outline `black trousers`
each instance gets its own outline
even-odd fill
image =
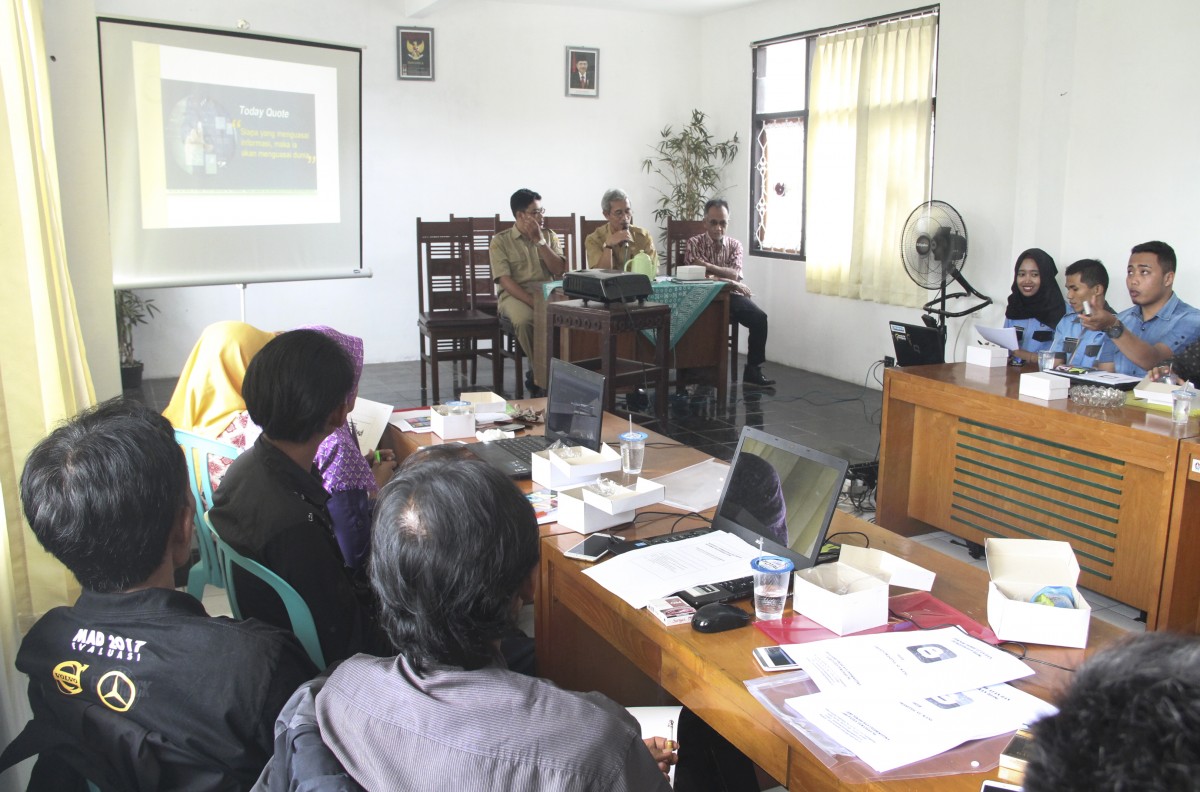
[[[753,764],[750,759],[686,707],[681,712],[678,726],[679,760],[675,770],[674,792],[759,792],[759,787]]]
[[[738,324],[748,329],[747,365],[754,366],[760,366],[765,360],[765,348],[768,331],[768,315],[756,305],[751,298],[738,294],[731,294],[730,299],[730,315]]]

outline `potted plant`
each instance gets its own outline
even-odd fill
[[[642,170],[660,175],[666,181],[667,191],[659,191],[658,207],[653,212],[655,220],[665,226],[667,219],[686,220],[702,220],[704,204],[719,191],[722,171],[735,157],[739,149],[739,141],[736,133],[732,138],[718,142],[706,127],[704,113],[694,109],[689,123],[676,130],[669,126],[660,131],[661,140],[653,147],[656,154],[643,160]]]
[[[134,357],[133,332],[134,325],[145,324],[160,311],[152,299],[145,299],[127,289],[116,289],[115,294],[115,302],[122,385],[123,390],[137,389],[141,384],[143,363]]]

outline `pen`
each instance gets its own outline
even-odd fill
[[[675,722],[673,719],[668,720],[669,733],[669,737],[667,747],[668,750],[673,750],[675,746],[674,738],[674,734]]]
[[[379,464],[381,461],[381,455],[380,453],[377,449],[374,453],[375,464]]]

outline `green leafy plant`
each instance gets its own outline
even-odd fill
[[[666,183],[667,189],[658,191],[660,196],[653,214],[656,221],[663,225],[668,219],[687,220],[699,220],[703,218],[704,203],[720,191],[722,171],[735,157],[739,149],[739,142],[736,132],[731,139],[717,141],[706,126],[704,113],[694,109],[689,123],[675,131],[670,125],[661,130],[661,140],[652,147],[656,154],[643,160],[642,171],[659,174]]]
[[[134,357],[133,332],[134,325],[147,324],[159,311],[153,300],[143,298],[129,290],[119,289],[115,291],[115,303],[120,363],[122,367],[139,366],[140,362]]]

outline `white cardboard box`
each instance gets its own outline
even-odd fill
[[[611,497],[606,497],[581,486],[558,490],[558,524],[580,533],[586,534],[633,521],[637,509],[660,501],[666,491],[662,485],[649,480],[638,478],[632,488],[623,487]]]
[[[473,392],[460,394],[460,400],[468,402],[474,405],[474,413],[479,414],[498,413],[503,415],[506,411],[506,401],[504,397],[493,392]]]
[[[1058,400],[1067,398],[1071,381],[1064,377],[1039,371],[1020,375],[1019,388],[1019,394],[1045,400]]]
[[[566,459],[548,450],[532,454],[532,480],[541,486],[557,489],[589,482],[601,475],[619,470],[621,465],[619,452],[603,443],[597,453],[583,448],[579,457]]]
[[[971,365],[976,365],[990,368],[1003,367],[1008,364],[1008,351],[1001,347],[993,346],[973,345],[966,348],[966,364]]]
[[[930,590],[936,577],[934,573],[883,551],[843,545],[838,562],[797,571],[794,576],[793,610],[809,618],[839,635],[845,635],[885,624],[888,618],[889,585],[893,585],[922,590]]]
[[[1069,543],[1051,540],[988,538],[985,543],[990,579],[988,595],[988,618],[991,628],[1000,639],[1078,648],[1086,647],[1091,609],[1077,587],[1079,566]],[[1071,588],[1076,604],[1076,609],[1057,608],[1028,601],[1042,588],[1049,585],[1065,586]]]
[[[473,413],[443,415],[439,410],[439,406],[430,409],[430,415],[432,431],[443,439],[450,439],[471,438],[475,436],[475,417]]]

